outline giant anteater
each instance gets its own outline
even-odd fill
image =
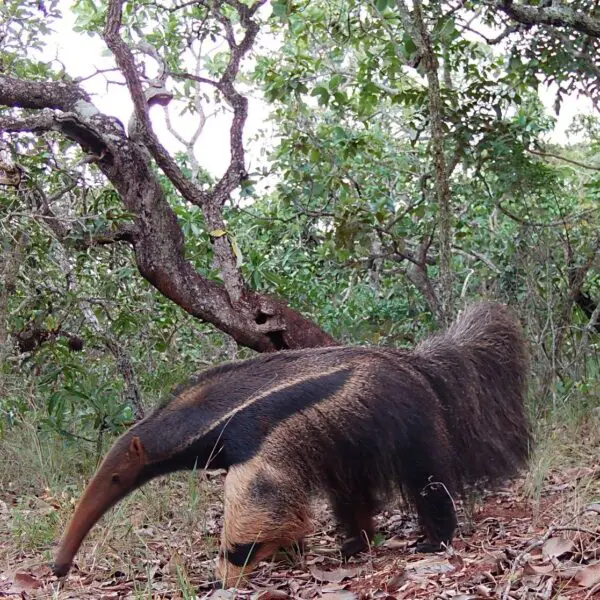
[[[197,466],[226,469],[223,531],[217,573],[229,585],[279,548],[300,540],[311,531],[310,499],[316,494],[325,494],[348,536],[341,550],[346,557],[365,549],[374,533],[372,517],[385,499],[400,492],[417,512],[427,540],[420,549],[432,551],[451,543],[456,525],[453,498],[471,484],[484,481],[491,485],[515,474],[527,461],[532,440],[524,408],[527,360],[521,330],[510,310],[500,304],[480,301],[467,308],[445,332],[426,339],[412,351],[370,347],[329,347],[272,353],[206,370],[175,391],[170,399],[117,440],[86,489],[60,545],[53,570],[65,576],[84,537],[103,514],[127,494],[157,476]]]

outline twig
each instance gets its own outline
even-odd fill
[[[457,245],[453,245],[453,248],[459,252],[472,257],[482,262],[497,274],[501,272],[499,268],[487,257],[475,251],[471,250],[467,250]]]
[[[512,579],[524,556],[534,549],[543,545],[552,535],[555,531],[555,528],[551,526],[541,538],[529,544],[513,561],[507,577],[508,580],[502,593],[501,600],[508,600],[512,584]]]
[[[600,531],[595,531],[583,528],[577,527],[558,527],[554,530],[559,532],[564,531],[569,531],[587,534],[600,539]]]
[[[600,166],[596,166],[583,163],[576,160],[572,159],[552,153],[548,152],[535,150],[528,147],[527,151],[532,154],[543,157],[547,157],[554,158],[558,160],[578,166],[589,170],[600,171]]]
[[[519,31],[519,26],[511,26],[507,27],[504,31],[494,38],[489,38],[484,34],[474,29],[468,24],[462,25],[462,30],[465,30],[475,34],[482,38],[487,44],[491,45],[495,45],[497,44],[513,33]]]
[[[568,523],[572,522],[584,514],[586,511],[584,510],[574,515],[567,521],[565,525],[550,526],[542,537],[529,544],[512,562],[511,567],[507,576],[508,580],[504,588],[501,598],[501,600],[508,600],[514,575],[525,555],[532,551],[532,550],[541,546],[557,532],[562,531],[582,531],[596,536],[600,535],[597,533],[593,533],[588,530],[567,526]]]
[[[79,84],[88,80],[100,74],[110,73],[115,72],[120,72],[115,66],[111,68],[101,69],[97,69],[91,74],[87,76],[83,76],[75,78],[74,81]]]

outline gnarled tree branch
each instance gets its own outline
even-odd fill
[[[234,0],[224,1],[237,10],[244,34],[240,43],[236,42],[231,20],[220,10],[223,2],[199,3],[214,11],[216,19],[222,24],[230,51],[229,61],[220,79],[211,83],[220,91],[233,110],[233,116],[230,132],[230,163],[225,173],[210,191],[204,191],[187,178],[159,141],[152,129],[148,114],[147,100],[136,67],[132,51],[120,35],[123,0],[110,0],[104,38],[124,76],[134,103],[135,117],[130,135],[138,138],[148,149],[157,163],[185,198],[202,209],[210,232],[227,230],[222,214],[222,208],[232,192],[246,176],[243,131],[248,112],[247,99],[236,90],[234,85],[242,60],[252,47],[259,29],[258,25],[252,18],[257,10],[267,0],[259,0],[250,7]],[[225,287],[233,302],[240,302],[245,290],[245,283],[239,270],[235,253],[228,235],[211,236],[214,247],[215,264],[222,275]]]
[[[33,132],[56,131],[97,155],[97,165],[117,191],[125,207],[133,216],[136,233],[133,243],[139,271],[153,286],[193,316],[213,324],[241,344],[260,351],[334,344],[333,339],[310,321],[291,309],[284,303],[244,288],[238,301],[233,299],[224,285],[202,276],[185,257],[183,234],[152,166],[149,154],[140,144],[128,137],[118,121],[99,112],[85,93],[72,84],[60,82],[37,83],[0,75],[0,105],[16,108],[39,109],[39,113],[33,115],[13,113],[0,117],[0,128],[13,132]]]
[[[568,27],[583,34],[596,38],[600,38],[600,19],[576,10],[572,7],[561,3],[552,2],[551,5],[534,5],[516,2],[512,0],[493,0],[486,3],[503,12],[515,21],[524,25],[548,25],[556,27]]]

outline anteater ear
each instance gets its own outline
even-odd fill
[[[131,440],[129,448],[129,452],[131,456],[136,458],[140,462],[146,462],[146,453],[142,443],[139,437],[135,436]]]

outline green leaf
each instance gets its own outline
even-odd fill
[[[321,85],[316,87],[315,87],[311,93],[311,96],[319,96],[318,101],[320,105],[324,105],[328,102],[330,95],[329,89]]]
[[[236,256],[236,265],[239,269],[243,264],[243,262],[244,262],[242,253],[239,247],[235,238],[231,238],[231,246],[235,256]]]
[[[412,38],[409,34],[405,33],[403,37],[403,44],[405,56],[409,59],[413,57],[418,51],[417,47]]]
[[[339,74],[335,74],[330,80],[328,85],[329,89],[329,90],[334,91],[345,81],[345,77]]]
[[[334,139],[338,140],[338,141],[346,139],[347,137],[346,131],[340,126],[334,126],[332,130],[332,134]]]
[[[288,0],[273,0],[271,3],[272,11],[272,15],[276,17],[284,17],[288,15]]]

